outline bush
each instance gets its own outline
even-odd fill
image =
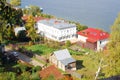
[[[71,43],[68,39],[65,44],[67,46],[65,47],[70,47],[71,45]]]
[[[34,43],[31,41],[29,41],[29,46],[32,46]]]
[[[34,67],[33,66],[33,71],[36,72],[37,71],[41,71],[42,69],[42,67],[38,66]]]

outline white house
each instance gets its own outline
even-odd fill
[[[50,61],[51,62],[56,65],[56,66],[64,71],[69,70],[76,70],[76,60],[72,58],[72,57],[67,49],[62,49],[64,50],[61,50],[53,52],[53,55],[52,53],[49,59]]]
[[[109,34],[105,32],[104,32],[101,30],[96,29],[92,28],[88,28],[88,29],[83,30],[79,32],[77,32],[80,45],[83,47],[89,48],[95,50],[99,51],[104,49],[106,45],[108,42]]]
[[[63,20],[53,19],[49,19],[47,20],[42,20],[38,21],[36,25],[38,29],[38,33],[39,33],[45,36],[46,37],[59,42],[73,39],[76,37],[76,25],[75,24],[71,24]]]

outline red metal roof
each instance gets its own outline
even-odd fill
[[[63,76],[59,70],[53,65],[51,66],[50,66],[46,68],[41,71],[40,72],[40,77],[44,78],[43,79],[50,76],[51,75],[53,75],[56,80],[63,78]]]
[[[79,32],[76,33],[79,35],[80,35],[84,36],[88,38],[87,41],[92,42],[96,42],[96,41],[105,39],[109,38],[109,34],[108,33],[98,29],[93,28],[90,28],[83,30]]]

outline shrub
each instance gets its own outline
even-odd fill
[[[29,46],[33,45],[33,42],[31,41],[29,41]]]
[[[67,46],[65,47],[70,47],[71,45],[71,43],[68,39],[65,44]]]

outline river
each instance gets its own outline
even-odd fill
[[[56,16],[56,17],[63,18],[67,20],[70,20],[78,22],[83,25],[87,25],[89,27],[99,28],[104,30],[108,32],[110,32],[110,28],[114,21],[120,11],[120,1],[118,0],[22,0],[22,4],[21,7],[24,7],[28,5],[36,5],[43,8],[43,13],[45,13]]]

